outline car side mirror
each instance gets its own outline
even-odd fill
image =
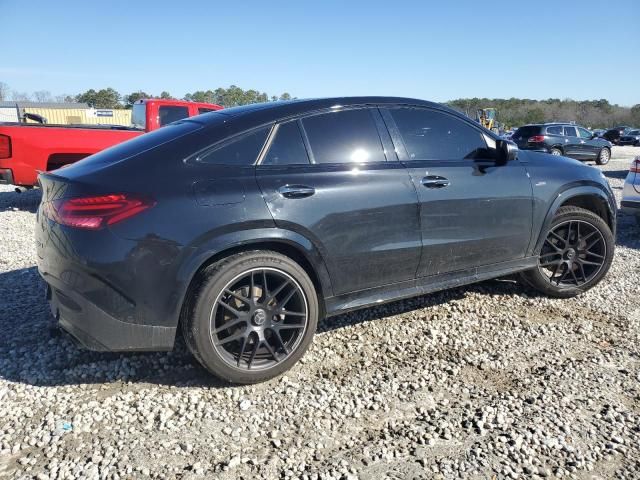
[[[599,138],[599,135],[595,133],[592,133],[591,138],[592,139]]]
[[[501,139],[496,141],[497,153],[497,159],[499,165],[503,165],[507,163],[516,159],[519,151],[517,145],[513,142],[509,140]]]

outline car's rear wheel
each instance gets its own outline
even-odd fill
[[[248,384],[267,380],[283,373],[300,359],[311,343],[317,326],[319,312],[317,295],[312,282],[303,268],[289,258],[278,253],[269,251],[252,251],[234,255],[211,265],[204,270],[200,282],[191,296],[186,316],[183,320],[183,332],[188,346],[200,363],[215,375],[232,383]]]
[[[560,208],[545,235],[545,239],[538,254],[538,266],[521,274],[521,278],[528,284],[537,290],[547,295],[564,298],[574,296],[593,287],[605,276],[611,265],[614,253],[614,238],[607,224],[598,216],[592,212],[578,207],[569,206]]]
[[[559,156],[563,155],[563,154],[562,150],[556,147],[555,147],[550,150],[550,154],[555,156]]]
[[[601,149],[595,162],[599,165],[604,165],[608,163],[609,162],[611,153],[609,149],[605,147]]]

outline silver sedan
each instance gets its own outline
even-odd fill
[[[640,155],[633,160],[630,166],[629,172],[626,178],[623,191],[623,196],[621,204],[623,213],[634,215],[640,225]]]

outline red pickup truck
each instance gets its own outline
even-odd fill
[[[84,158],[108,147],[161,127],[174,121],[223,108],[214,104],[155,99],[138,100],[133,106],[131,127],[112,125],[55,125],[31,123],[0,123],[0,184],[10,184],[28,188],[37,185],[37,176],[39,171],[51,171]]]

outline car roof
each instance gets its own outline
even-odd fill
[[[263,121],[270,119],[272,121],[313,111],[334,108],[367,105],[406,105],[423,106],[436,108],[460,115],[460,113],[441,104],[412,98],[380,96],[360,96],[358,97],[340,97],[305,99],[298,99],[286,101],[265,102],[223,109],[214,113],[217,115],[206,114],[197,118],[204,123],[214,122],[221,115],[232,117],[239,117],[258,112]]]
[[[584,128],[577,124],[575,124],[567,122],[550,122],[548,123],[540,123],[523,125],[523,126],[519,128],[528,127],[539,127],[558,126],[567,126]]]

